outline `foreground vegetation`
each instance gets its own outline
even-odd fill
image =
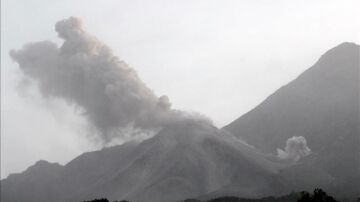
[[[321,189],[317,188],[311,193],[305,191],[298,193],[292,193],[286,196],[276,197],[269,197],[258,199],[247,199],[229,196],[221,197],[205,201],[203,201],[196,199],[188,199],[182,202],[340,202],[331,196]],[[109,200],[105,198],[101,199],[97,199],[89,201],[83,201],[86,202],[109,202]],[[113,201],[116,202],[131,202],[129,201],[123,200],[121,201]],[[360,198],[359,197],[356,201],[356,202],[360,202]]]

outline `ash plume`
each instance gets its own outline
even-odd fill
[[[286,160],[289,160],[293,162],[297,162],[300,158],[304,157],[310,154],[311,152],[310,148],[307,146],[307,142],[305,138],[302,136],[293,136],[286,141],[286,145],[284,149],[284,150],[278,148],[277,150],[277,154],[278,158]]]
[[[167,96],[157,97],[141,80],[135,70],[130,67],[113,54],[110,48],[88,33],[84,29],[82,23],[78,18],[72,17],[56,23],[55,29],[59,37],[64,40],[63,44],[59,47],[54,43],[49,41],[44,41],[26,44],[21,50],[14,50],[10,51],[10,55],[19,65],[26,78],[30,78],[36,82],[43,96],[49,98],[53,97],[64,99],[69,102],[82,109],[85,116],[92,125],[97,129],[99,137],[105,142],[109,142],[114,136],[118,136],[122,128],[136,128],[142,130],[156,129],[176,120],[189,118],[182,112],[171,109],[171,104]]]

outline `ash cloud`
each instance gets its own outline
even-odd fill
[[[307,146],[307,142],[306,139],[302,136],[293,136],[286,141],[286,145],[284,149],[284,150],[278,148],[277,150],[277,154],[278,158],[285,160],[289,160],[293,162],[297,162],[300,158],[304,157],[310,154],[311,152],[310,148]]]
[[[124,128],[134,128],[142,130],[147,130],[156,129],[165,125],[171,122],[189,118],[185,113],[171,109],[171,104],[167,96],[157,97],[140,79],[135,70],[128,66],[125,62],[114,56],[110,48],[88,33],[84,29],[82,23],[78,18],[70,17],[70,18],[57,22],[55,28],[58,36],[64,40],[63,44],[59,47],[54,43],[49,41],[45,41],[26,44],[21,50],[14,50],[10,51],[10,55],[19,65],[26,78],[35,80],[43,96],[49,98],[53,97],[64,99],[69,102],[82,109],[85,116],[89,121],[97,129],[99,137],[105,142],[109,142],[113,138],[119,135],[119,131]]]

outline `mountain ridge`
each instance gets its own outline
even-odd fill
[[[359,150],[359,73],[359,46],[353,43],[343,43],[326,52],[316,63],[293,81],[278,90],[252,110],[222,129],[218,129],[206,121],[194,119],[182,120],[165,126],[154,136],[141,142],[128,142],[120,145],[82,154],[63,166],[56,163],[40,161],[20,174],[13,174],[1,181],[1,201],[10,202],[26,201],[31,202],[47,201],[60,202],[75,202],[104,197],[114,200],[147,201],[161,202],[181,200],[200,196],[207,198],[229,195],[250,198],[285,195],[295,190],[311,189],[315,186],[327,186],[336,194],[342,191],[341,187],[349,187],[343,195],[358,193],[352,186],[359,183],[360,169]],[[289,162],[282,160],[274,154],[277,148],[283,148],[287,139],[293,136],[305,136],[312,153],[296,162]]]
[[[256,152],[249,146],[244,144],[213,126],[202,122],[194,122],[190,121],[169,126],[160,131],[157,135],[140,143],[125,144],[83,154],[62,167],[60,171],[56,174],[57,178],[45,183],[38,183],[39,187],[35,190],[45,191],[51,195],[51,201],[81,201],[105,196],[112,200],[126,199],[133,201],[174,201],[214,192],[225,186],[235,185],[239,186],[239,194],[249,197],[260,197],[272,194],[285,194],[286,186],[274,189],[272,183],[282,185],[280,178],[275,175],[280,166],[268,160],[265,155]],[[19,197],[13,200],[12,190],[19,190],[19,185],[13,183],[11,177],[1,181],[5,188],[2,198],[6,201],[19,201]],[[26,193],[24,198],[29,197],[28,201],[44,201],[41,197],[31,197]],[[25,181],[25,186],[34,183]],[[41,176],[35,179],[41,182]]]
[[[331,49],[321,56],[317,62],[294,80],[276,91],[256,107],[223,128],[246,142],[267,153],[274,153],[277,148],[282,148],[288,138],[295,136],[305,136],[309,147],[313,153],[312,157],[317,157],[316,163],[332,175],[338,177],[350,177],[359,171],[360,160],[357,158],[360,153],[359,148],[359,89],[359,59],[360,57],[359,44],[345,42]]]

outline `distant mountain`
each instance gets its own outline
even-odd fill
[[[20,174],[12,174],[7,178],[1,181],[1,197],[0,201],[30,201],[55,201],[59,199],[52,193],[57,192],[57,188],[54,183],[58,179],[64,167],[56,163],[49,163],[45,161],[38,161],[36,164],[28,168],[27,170]]]
[[[56,163],[49,163],[43,160],[39,161],[22,173],[9,175],[6,179],[1,180],[1,201],[20,201],[36,202],[47,201],[66,201],[74,195],[79,194],[98,181],[102,176],[112,172],[122,167],[122,164],[128,160],[127,157],[138,144],[131,142],[122,145],[104,149],[99,151],[84,153],[70,162],[65,167]]]
[[[325,171],[327,173],[322,173],[324,178],[352,178],[360,173],[360,103],[359,99],[360,85],[359,75],[360,63],[360,49],[358,45],[353,43],[343,43],[328,51],[310,68],[293,81],[282,87],[255,108],[223,128],[266,153],[275,153],[277,148],[283,148],[287,139],[293,136],[304,136],[312,153],[303,162],[305,167],[298,166],[297,171],[286,171],[288,177],[291,175],[299,177],[300,172],[303,176]],[[309,167],[316,168],[310,172]],[[306,169],[308,174],[303,174]]]
[[[84,154],[64,166],[43,162],[39,162],[23,173],[11,175],[6,179],[1,181],[2,191],[1,199],[6,202],[17,201],[54,201],[81,201],[104,197],[112,200],[127,199],[133,201],[150,201],[159,202],[174,201],[194,197],[216,191],[229,186],[237,187],[236,194],[247,197],[263,197],[263,196],[284,194],[290,191],[286,184],[276,173],[279,168],[277,164],[270,161],[262,154],[209,124],[198,122],[186,121],[165,128],[155,136],[141,143],[130,143]]]

